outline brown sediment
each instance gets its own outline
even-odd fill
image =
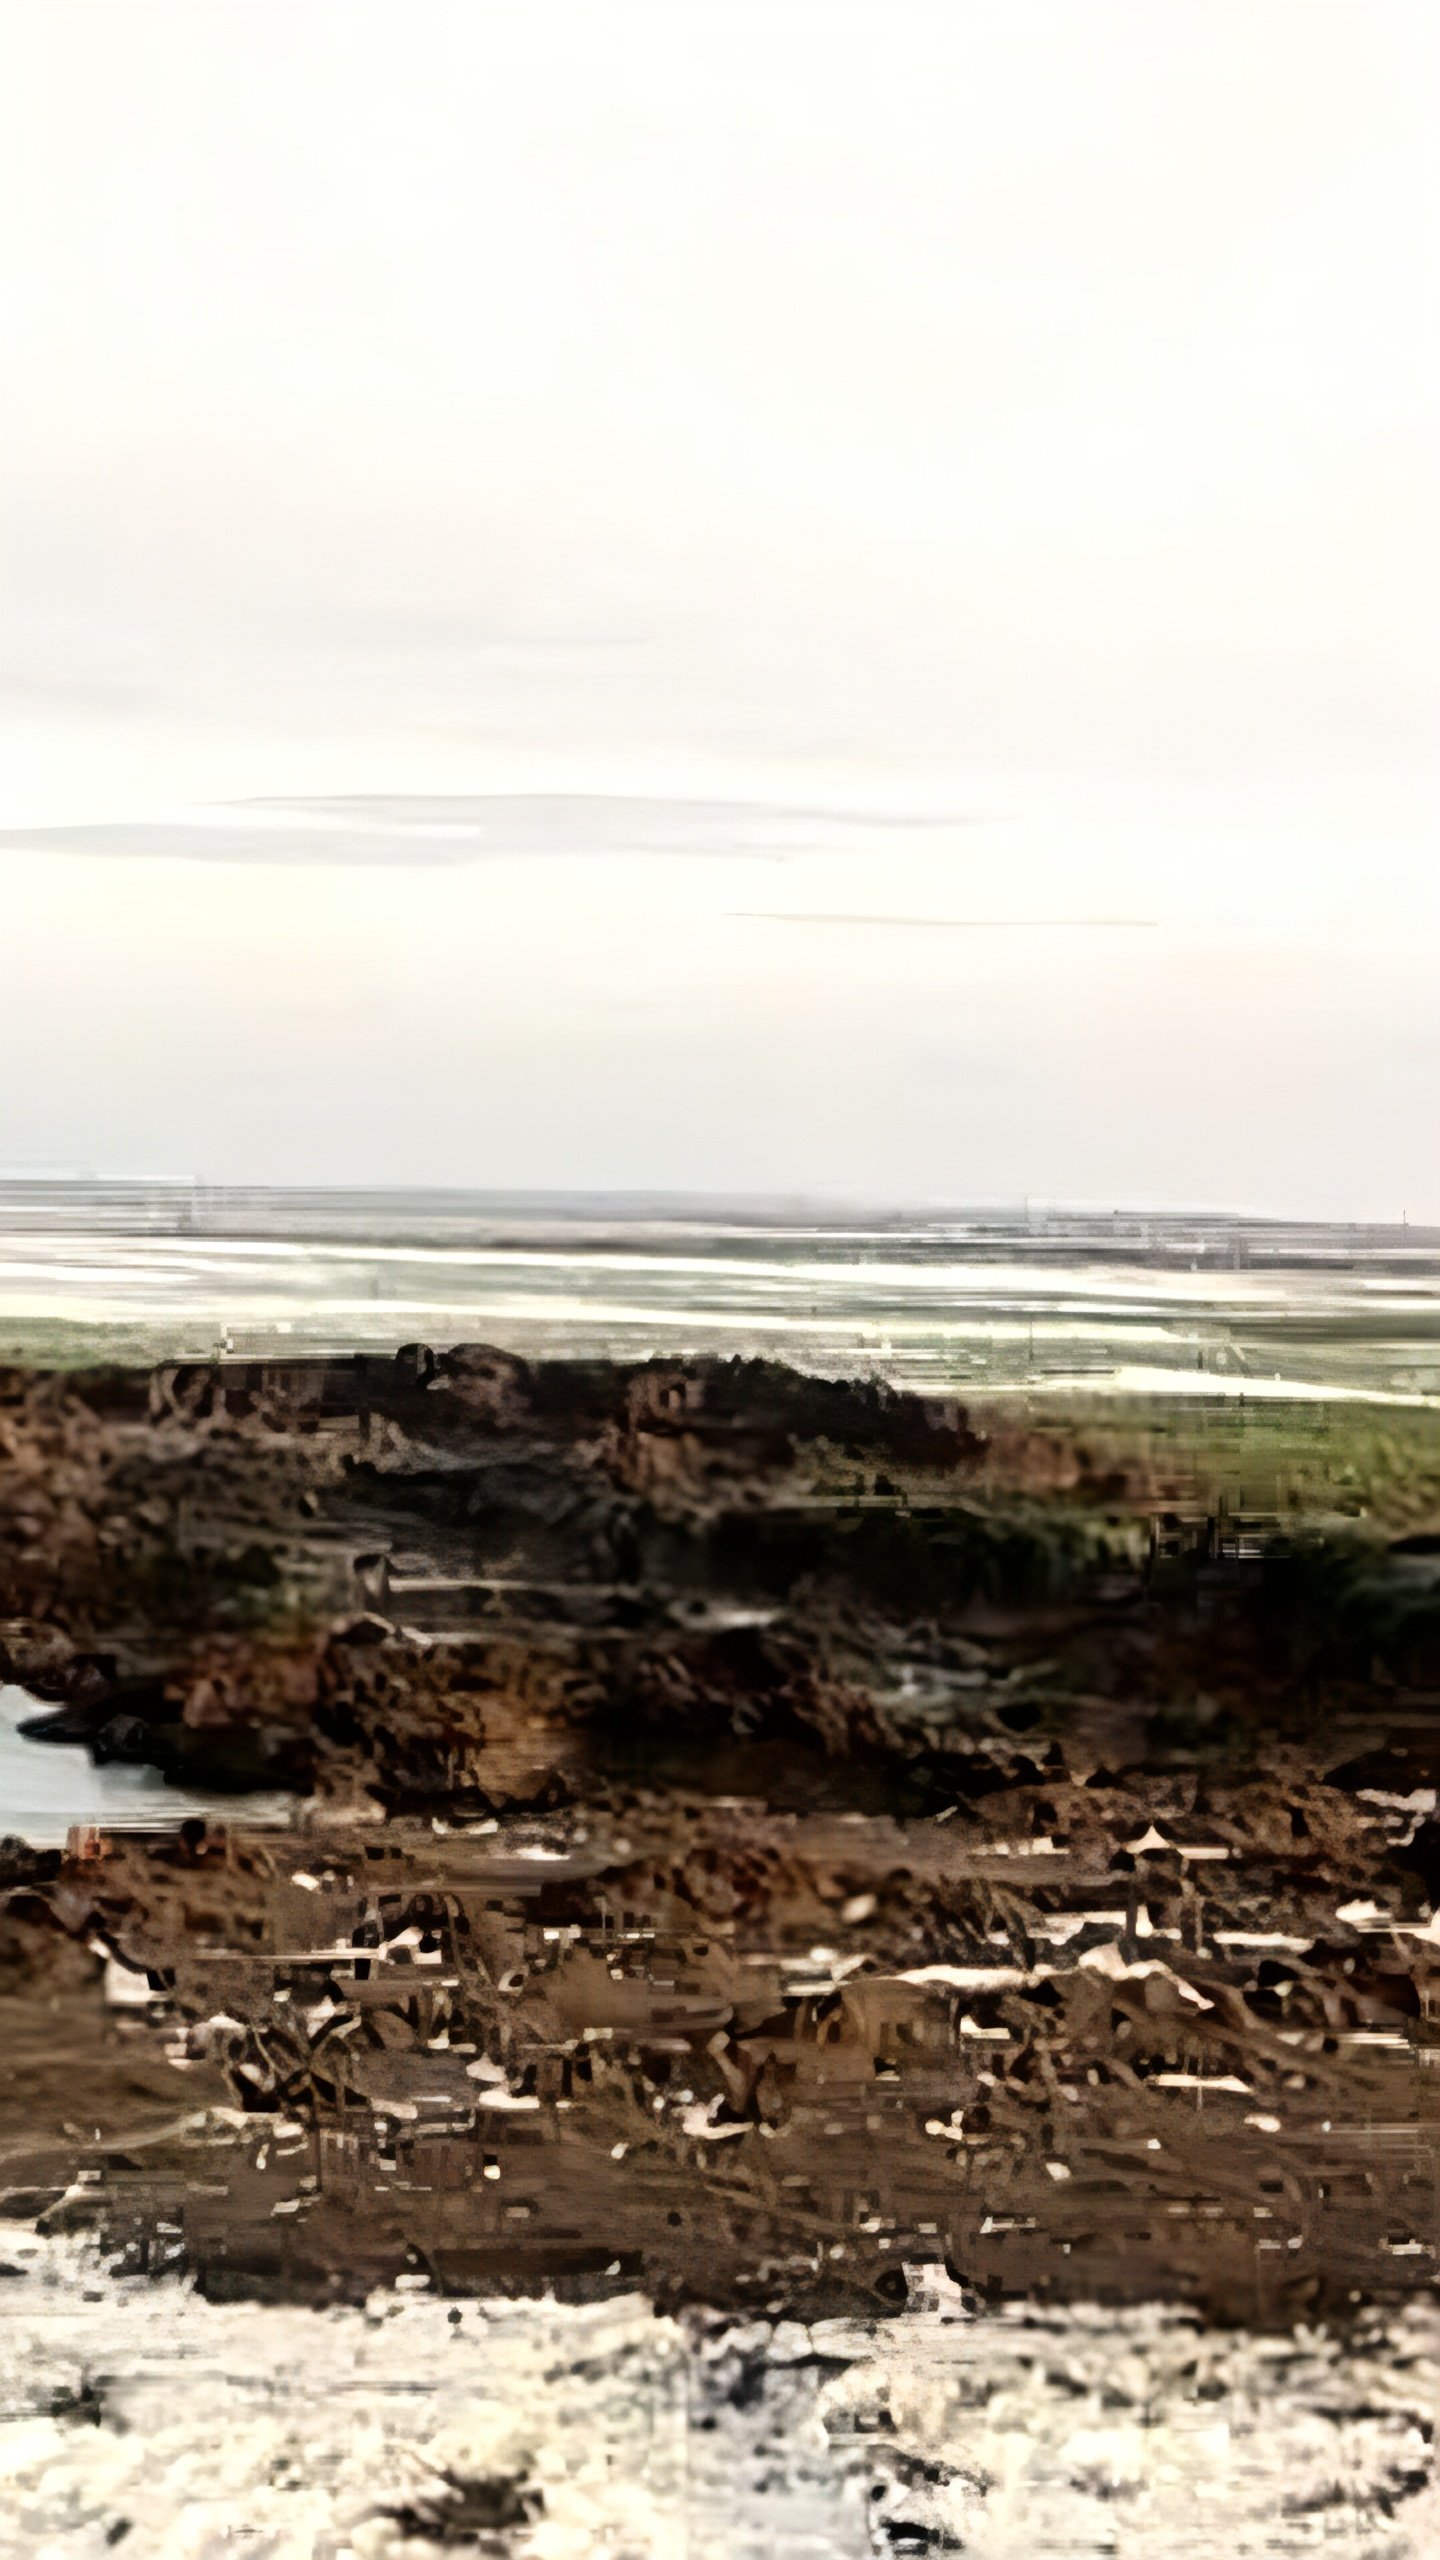
[[[1434,2283],[1440,2138],[1432,2070],[1440,1860],[1440,1604],[1430,1544],[1223,1514],[1138,1453],[753,1363],[541,1364],[477,1351],[57,1378],[11,1373],[0,1390],[0,1671],[28,1687],[53,1738],[236,1792],[233,1822],[75,1842],[61,1861],[3,1852],[5,2009],[16,2065],[0,2090],[0,2186],[29,2210],[97,2226],[144,2264],[187,2263],[208,2286],[347,2296],[414,2268],[456,2289],[643,2283],[659,2298],[811,2308],[903,2298],[907,2269],[939,2260],[980,2291],[1187,2298],[1232,2318],[1285,2317]],[[246,1822],[245,1788],[304,1792],[290,1830]]]

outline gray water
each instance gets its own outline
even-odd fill
[[[487,1341],[529,1356],[770,1355],[823,1374],[874,1374],[943,1393],[1046,1387],[1251,1398],[1334,1396],[1421,1403],[1440,1398],[1440,1233],[1203,1218],[1137,1218],[1074,1213],[825,1214],[777,1205],[495,1196],[244,1192],[0,1183],[0,1359],[197,1358]]]
[[[23,1720],[44,1710],[42,1704],[16,1685],[0,1685],[0,1836],[20,1837],[34,1847],[63,1847],[71,1827],[94,1825],[113,1829],[175,1828],[190,1815],[244,1816],[246,1821],[283,1822],[289,1801],[280,1795],[225,1796],[171,1786],[154,1770],[111,1763],[97,1767],[82,1747],[30,1740],[18,1729]]]

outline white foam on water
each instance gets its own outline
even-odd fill
[[[551,2560],[867,2560],[872,2552],[963,2550],[976,2560],[1425,2560],[1440,2544],[1431,2436],[1440,2386],[1440,2311],[1422,2303],[1346,2338],[1320,2327],[1277,2337],[1207,2329],[1174,2307],[967,2314],[941,2278],[893,2320],[865,2323],[667,2319],[635,2295],[592,2304],[447,2302],[416,2280],[357,2309],[207,2303],[177,2279],[115,2278],[82,2242],[0,2225],[6,2316],[0,2327],[0,2555],[9,2560],[51,2552],[102,2560],[116,2531],[145,2560],[227,2560],[237,2547],[276,2560],[379,2560],[438,2548],[401,2521],[457,2480],[513,2483],[529,2518],[469,2547]]]

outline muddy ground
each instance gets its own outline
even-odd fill
[[[130,2267],[187,2269],[208,2294],[356,2300],[404,2276],[444,2293],[618,2293],[773,2317],[857,2317],[912,2302],[938,2272],[969,2302],[1187,2300],[1212,2318],[1266,2324],[1428,2293],[1436,2274],[1440,1937],[1440,1537],[1275,1494],[1257,1510],[1150,1444],[800,1377],[761,1363],[538,1364],[483,1352],[0,1379],[0,1675],[25,1686],[46,1741],[232,1792],[234,1819],[0,1850],[0,2209],[50,2231],[97,2230]],[[284,1827],[246,1817],[247,1790],[283,1787],[296,1808]]]

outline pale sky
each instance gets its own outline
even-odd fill
[[[1440,1220],[1440,151],[1440,10],[1420,0],[456,0],[0,0],[0,1165],[208,1179],[804,1191],[957,1202],[1019,1198]]]

